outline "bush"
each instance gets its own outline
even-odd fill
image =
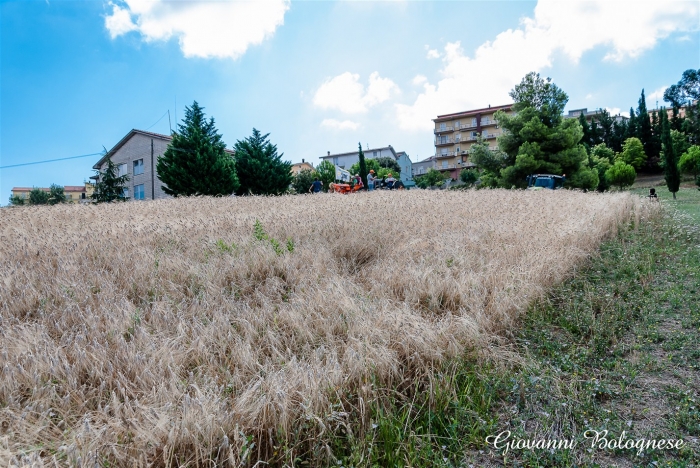
[[[460,180],[465,184],[469,186],[474,185],[479,178],[479,172],[475,169],[470,169],[464,168],[460,173]]]

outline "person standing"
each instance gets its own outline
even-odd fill
[[[374,170],[370,170],[367,176],[368,186],[368,191],[373,191],[375,187],[375,179],[376,179]]]
[[[323,185],[323,183],[317,178],[315,178],[309,189],[310,194],[311,193],[317,193],[321,192]]]

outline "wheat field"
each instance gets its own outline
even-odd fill
[[[554,284],[571,275],[621,225],[645,216],[644,202],[628,194],[587,194],[576,192],[482,190],[461,192],[426,191],[231,198],[194,198],[89,206],[26,207],[0,210],[0,465],[109,466],[238,466],[294,458],[296,454],[333,459],[323,440],[336,430],[357,431],[370,422],[365,409],[380,387],[395,388],[418,379],[430,380],[435,367],[452,358],[493,355],[527,306]]]

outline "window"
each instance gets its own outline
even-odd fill
[[[456,148],[456,153],[459,153],[460,152],[460,148],[458,145]]]
[[[123,197],[128,198],[129,196],[129,191],[128,187],[123,187]]]
[[[471,122],[471,126],[473,127],[477,126],[477,120],[476,118],[472,118]]]
[[[444,144],[449,143],[448,137],[446,136],[440,136],[439,138],[439,142],[440,144]]]
[[[118,172],[117,175],[119,177],[123,176],[127,174],[127,166],[124,162],[124,164],[119,164],[117,167]]]
[[[135,185],[134,188],[134,199],[137,200],[144,200],[145,198],[144,184],[139,184],[141,185]]]
[[[445,131],[446,129],[446,123],[440,123],[440,129],[441,131]]]
[[[459,129],[460,127],[460,121],[456,121],[454,125],[455,130],[456,129]]]
[[[134,161],[133,162],[133,175],[139,175],[144,173],[144,164],[143,159],[139,159]]]
[[[376,158],[377,156],[377,151],[373,151],[373,157]]]
[[[478,136],[478,132],[474,131],[471,132],[471,136],[474,140]]]
[[[448,168],[448,162],[447,160],[443,160],[442,163],[442,168],[444,169]]]
[[[447,148],[442,148],[441,150],[441,154],[442,156],[446,156],[448,152]]]
[[[333,157],[333,164],[336,166],[338,166],[338,157]]]

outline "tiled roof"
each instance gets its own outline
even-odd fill
[[[465,111],[451,114],[440,115],[435,119],[432,120],[436,122],[442,120],[450,120],[455,118],[460,117],[468,116],[485,112],[509,109],[514,105],[512,104],[507,104],[509,105],[492,106],[485,108],[478,109]]]
[[[85,186],[64,186],[64,192],[81,192],[85,191]],[[11,192],[30,192],[35,188],[31,187],[13,187]],[[43,187],[37,187],[41,190],[48,192],[51,189]]]

